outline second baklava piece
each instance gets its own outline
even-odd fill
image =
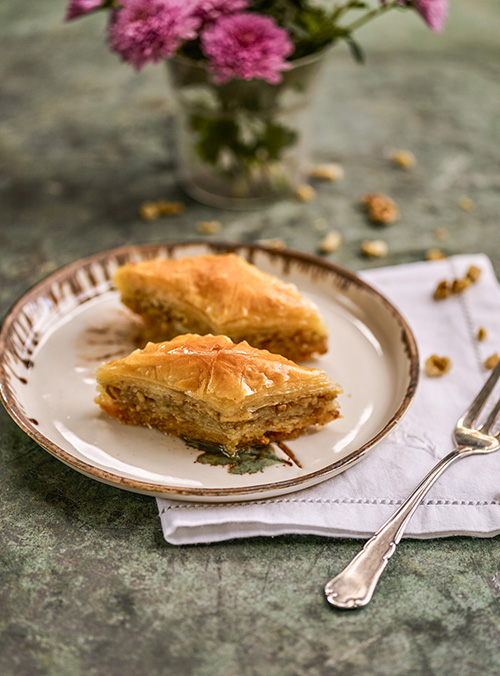
[[[281,354],[294,361],[300,361],[327,351],[327,328],[315,305],[301,294],[296,287],[262,271],[235,254],[228,254],[166,259],[161,258],[122,265],[115,273],[114,282],[121,295],[122,302],[143,318],[145,325],[145,339],[155,342],[169,340],[177,335],[186,333],[226,335],[236,342],[245,340],[255,347]]]

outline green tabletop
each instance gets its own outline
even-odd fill
[[[4,1],[0,5],[0,311],[2,318],[17,298],[53,270],[89,254],[126,244],[203,238],[247,242],[277,238],[293,248],[315,254],[326,229],[340,230],[344,243],[337,252],[322,255],[353,270],[425,259],[427,250],[438,247],[447,254],[487,252],[500,276],[500,17],[497,0],[454,0],[445,33],[433,35],[418,18],[398,13],[374,23],[358,35],[368,57],[363,67],[354,63],[344,46],[334,50],[323,72],[313,114],[315,160],[341,163],[346,176],[339,182],[318,184],[316,199],[305,204],[289,199],[262,210],[238,212],[205,207],[184,196],[176,183],[171,106],[162,66],[148,67],[138,75],[109,52],[104,43],[102,16],[65,25],[63,0]],[[351,612],[333,610],[324,602],[322,587],[360,548],[360,541],[298,536],[245,539],[212,545],[175,547],[164,542],[154,499],[109,487],[66,467],[31,441],[1,409],[0,414],[0,459],[2,468],[0,562],[0,673],[11,676],[149,675],[246,676],[405,674],[500,674],[500,539],[455,538],[402,542],[368,608]],[[359,198],[367,191],[382,191],[397,201],[402,218],[383,230],[370,224],[359,206]],[[183,200],[187,209],[181,214],[145,222],[138,213],[144,200]],[[364,239],[385,239],[390,251],[385,259],[365,259],[359,253]],[[393,149],[410,149],[418,160],[411,172],[395,167],[389,159]],[[199,221],[220,221],[222,230],[215,235],[199,234]]]

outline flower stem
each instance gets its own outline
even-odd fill
[[[385,13],[388,11],[397,7],[401,7],[396,0],[380,6],[368,12],[354,21],[350,24],[345,27],[348,32],[352,33],[356,30],[376,17]]]

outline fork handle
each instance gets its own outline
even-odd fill
[[[411,518],[425,495],[440,476],[454,461],[471,453],[472,449],[468,447],[458,447],[437,463],[434,467],[418,485],[398,509],[385,523],[367,542],[362,549],[352,560],[345,569],[326,584],[324,589],[326,597],[329,603],[337,607],[346,609],[361,607],[367,605],[371,599],[379,579],[402,536]]]

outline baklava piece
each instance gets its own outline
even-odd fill
[[[239,446],[261,444],[295,438],[312,426],[322,426],[340,416],[337,397],[342,390],[330,380],[322,370],[300,366],[279,355],[251,347],[246,341],[236,344],[224,336],[186,334],[162,343],[149,343],[145,348],[135,350],[125,358],[102,364],[97,371],[98,391],[96,401],[105,412],[123,423],[151,427],[166,433],[204,442],[223,445],[229,453],[236,453]]]
[[[294,361],[300,361],[327,351],[327,329],[315,305],[303,296],[296,287],[262,271],[235,254],[159,259],[126,264],[118,269],[114,277],[115,286],[120,291],[122,302],[141,316],[145,324],[144,339],[156,342],[168,340],[178,335],[187,333],[225,335],[237,343],[245,340],[253,346],[286,356]]]

